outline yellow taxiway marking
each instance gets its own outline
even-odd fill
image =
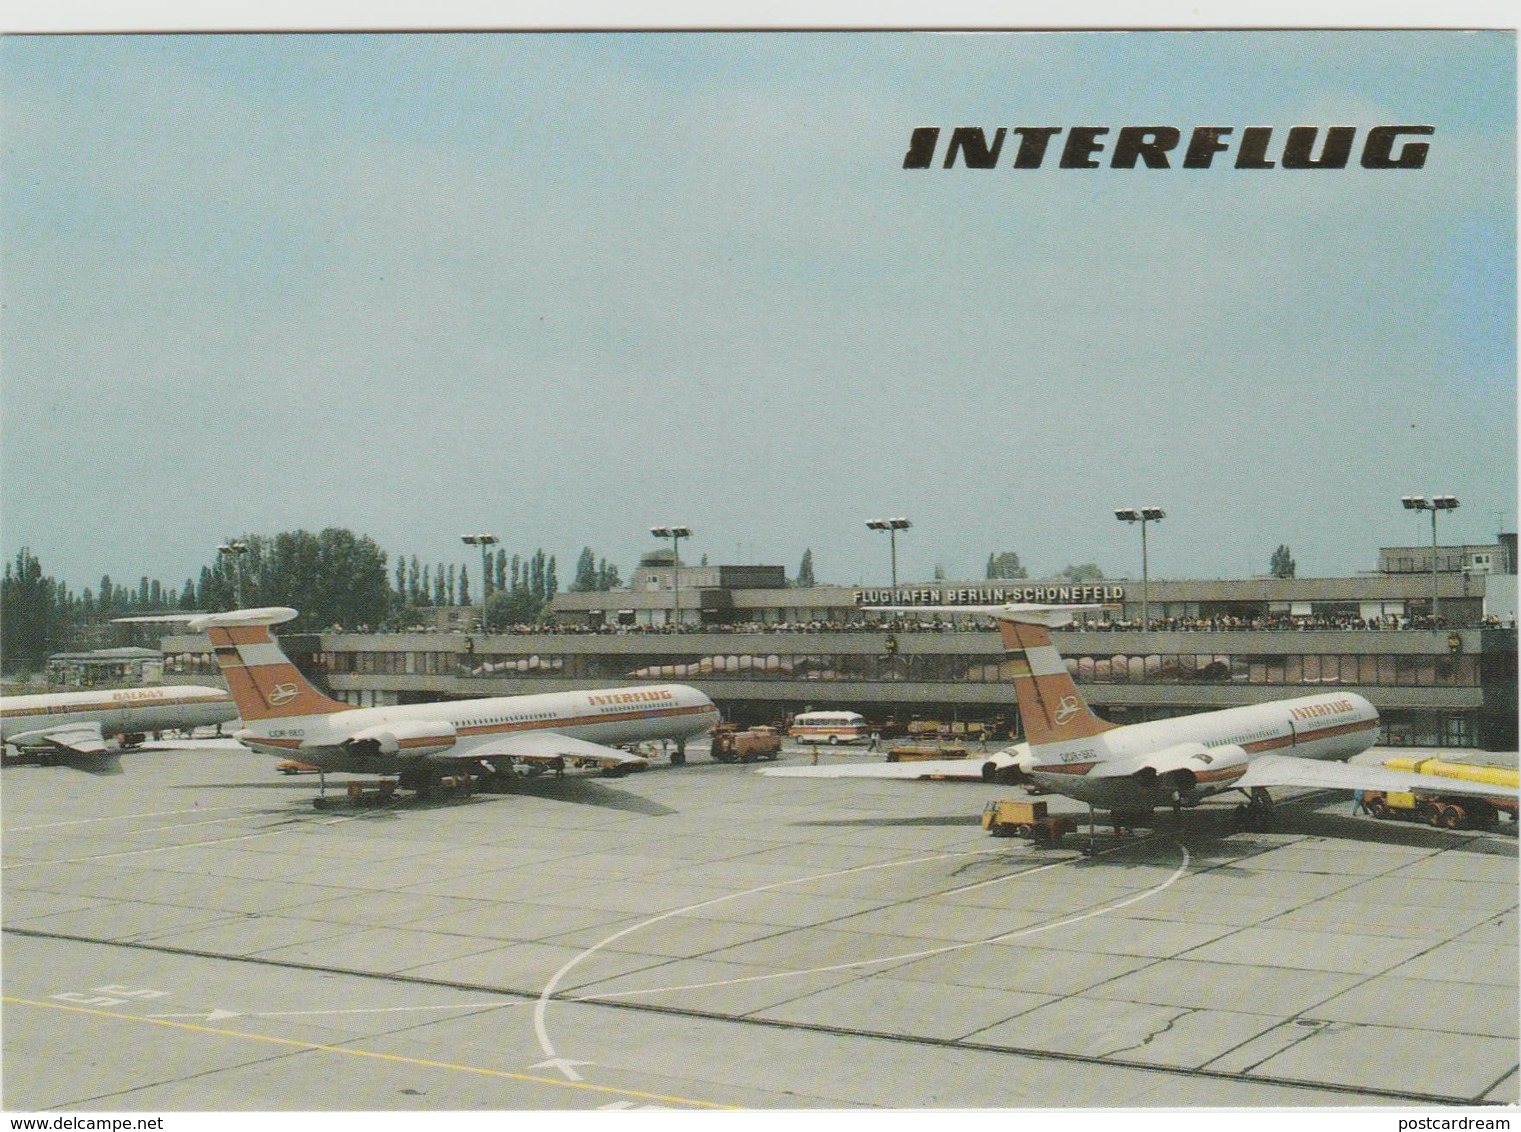
[[[508,1079],[522,1082],[616,1095],[648,1102],[665,1102],[711,1109],[739,1111],[739,1107],[581,1082],[561,1080],[481,1067],[454,1064],[418,1058],[323,1044],[168,1020],[151,1018],[86,1007],[31,1000],[9,996],[0,996],[0,1002],[46,1008],[242,1039],[303,1049]]]

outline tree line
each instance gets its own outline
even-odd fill
[[[333,627],[398,630],[429,622],[430,607],[489,603],[492,626],[543,623],[559,588],[557,559],[541,550],[521,555],[501,548],[487,558],[483,578],[479,561],[472,579],[471,563],[422,563],[415,554],[398,558],[392,570],[386,553],[372,539],[339,527],[316,532],[300,530],[269,536],[250,534],[226,541],[226,547],[180,587],[144,576],[134,588],[103,576],[98,586],[76,591],[46,573],[39,559],[25,546],[5,567],[0,589],[0,665],[6,672],[39,670],[50,653],[110,644],[109,622],[118,617],[229,610],[237,607],[290,606],[301,612],[292,629],[310,631]],[[572,588],[609,589],[621,586],[618,570],[586,548]]]

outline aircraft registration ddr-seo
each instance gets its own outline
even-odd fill
[[[169,686],[0,697],[0,740],[29,756],[55,761],[101,756],[113,752],[106,740],[118,737],[121,747],[136,746],[148,733],[164,730],[183,730],[235,720],[239,712],[231,696],[224,689],[192,685]]]
[[[1112,812],[1118,825],[1144,822],[1157,806],[1190,807],[1206,797],[1235,789],[1247,793],[1250,800],[1237,810],[1248,829],[1267,830],[1272,814],[1271,787],[1399,791],[1426,790],[1489,796],[1516,795],[1516,789],[1343,762],[1371,748],[1378,733],[1379,715],[1369,700],[1350,692],[1334,692],[1129,725],[1107,723],[1091,711],[1051,639],[1050,630],[1070,623],[1076,613],[1100,610],[1103,606],[1014,604],[1000,606],[906,607],[893,612],[951,612],[995,617],[1013,673],[1013,686],[1027,741],[982,761],[980,777],[992,781],[1026,782]],[[772,776],[917,778],[968,777],[966,760],[937,760],[911,763],[879,763],[851,766],[766,768],[758,773]]]
[[[207,634],[245,726],[233,736],[248,747],[315,766],[323,776],[316,805],[324,805],[326,773],[398,774],[398,785],[424,793],[445,774],[482,765],[494,773],[513,765],[560,770],[571,760],[596,764],[615,772],[649,765],[647,760],[611,745],[670,739],[678,745],[672,761],[683,761],[685,740],[709,730],[720,718],[711,699],[689,686],[670,684],[486,698],[424,704],[363,708],[333,700],[313,687],[279,648],[268,627],[296,618],[297,610],[275,606],[189,617],[189,629]]]

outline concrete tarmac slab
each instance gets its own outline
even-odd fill
[[[1430,981],[1472,983],[1498,988],[1517,988],[1518,982],[1517,947],[1450,941],[1441,944],[1392,969],[1390,975]]]
[[[528,867],[519,869],[509,868],[492,871],[479,871],[433,878],[406,886],[406,891],[429,895],[510,902],[537,900],[549,896],[562,897],[582,886],[562,876],[539,873]]]
[[[803,972],[690,958],[583,984],[567,997],[575,1001],[647,1003],[662,1007],[739,1019],[757,1017],[762,1011],[801,999],[825,989],[857,981],[863,977],[862,969],[854,968]]]
[[[922,937],[948,942],[972,942],[988,940],[1000,934],[1025,928],[1049,921],[1049,914],[1042,910],[1016,912],[1000,910],[991,914],[986,908],[958,906],[950,900],[934,898],[870,910],[833,922],[830,926],[846,931],[885,935],[905,935],[916,932]]]
[[[1480,846],[1488,847],[1491,843],[1481,842],[1474,845],[1465,845],[1448,852],[1427,854],[1401,870],[1401,876],[1430,881],[1489,882],[1505,885],[1515,880],[1515,861],[1508,856],[1484,851],[1475,851]]]
[[[1270,1028],[1271,1020],[1263,1016],[1130,1002],[1101,1001],[1075,995],[1037,1008],[1009,1021],[966,1036],[971,1040],[984,1044],[1185,1067],[1198,1067]]]
[[[442,916],[449,913],[468,912],[477,917],[489,911],[492,904],[487,901],[429,895],[405,891],[384,891],[337,895],[326,898],[314,891],[300,912],[303,918],[335,923],[381,927],[390,926],[407,926],[418,920]]]
[[[1455,935],[1454,939],[1459,942],[1506,947],[1515,950],[1518,945],[1518,918],[1516,908],[1501,912],[1472,928]]]
[[[652,922],[647,916],[588,926],[566,933],[545,938],[544,942],[577,947],[594,947],[618,933],[625,933],[606,945],[607,950],[658,957],[680,958],[701,957],[751,942],[785,935],[787,930],[773,925],[677,916]]]
[[[376,810],[311,810],[309,783],[272,782],[269,760],[225,751],[215,767],[164,751],[151,775],[127,773],[65,796],[47,776],[3,774],[6,1096],[41,1082],[48,1103],[306,1108],[582,1108],[696,1102],[787,1108],[820,1106],[1410,1104],[1412,1095],[1468,1099],[1422,1065],[1431,1047],[1457,1046],[1476,1066],[1458,1085],[1515,1104],[1516,1039],[1504,1009],[1516,1000],[1516,844],[1513,833],[1448,833],[1281,806],[1277,833],[1238,836],[1207,814],[1121,842],[1101,830],[1097,859],[988,838],[977,826],[986,788],[773,780],[723,766],[660,767],[627,780],[532,780],[520,792]],[[553,978],[544,1036],[563,1057],[586,1060],[578,1083],[554,1066],[532,1021]],[[107,941],[91,944],[19,934],[40,926]],[[1421,1000],[1405,1017],[1378,1016],[1381,1000]],[[110,1059],[102,1100],[88,1066]],[[79,823],[66,839],[38,832],[49,823]],[[99,1017],[80,999],[120,998]],[[1327,1043],[1347,1030],[1364,1046]],[[67,1067],[40,1065],[37,1048]]]
[[[1190,875],[1189,891],[1200,901],[1228,901],[1243,895],[1253,899],[1282,898],[1297,906],[1352,890],[1363,880],[1360,876],[1349,874],[1322,874],[1259,868],[1254,857],[1238,866],[1224,866]]]
[[[1463,907],[1444,909],[1440,916],[1432,916],[1423,911],[1415,912],[1405,907],[1372,903],[1356,898],[1355,891],[1352,897],[1337,897],[1316,901],[1262,921],[1262,927],[1301,931],[1347,931],[1358,935],[1430,940],[1450,938],[1453,932],[1476,926],[1492,916],[1489,910]]]
[[[29,922],[27,930],[68,936],[117,941],[134,941],[152,938],[174,928],[203,928],[225,922],[230,918],[226,913],[180,908],[164,905],[111,901],[92,907],[40,917]]]
[[[1282,845],[1252,858],[1252,868],[1269,871],[1308,872],[1333,875],[1356,876],[1381,875],[1398,869],[1411,867],[1434,854],[1428,849],[1381,846],[1376,848],[1348,847],[1326,838],[1311,838],[1299,843]]]
[[[232,956],[259,956],[266,952],[284,954],[286,948],[299,947],[326,940],[354,934],[355,928],[351,925],[317,923],[302,918],[273,915],[248,914],[235,916],[206,925],[166,928],[143,938],[160,946]]]
[[[1495,1082],[1516,1070],[1516,1041],[1491,1037],[1343,1023],[1334,1023],[1307,1032],[1310,1036],[1258,1064],[1251,1072],[1280,1079],[1362,1084],[1439,1095],[1463,1097],[1474,1103],[1487,1094]]]
[[[1201,961],[1240,964],[1259,962],[1265,957],[1276,966],[1317,971],[1335,971],[1366,975],[1378,974],[1410,959],[1431,946],[1427,940],[1413,940],[1340,932],[1312,932],[1265,928],[1246,928],[1205,945],[1190,953],[1189,958]]]
[[[1225,898],[1214,894],[1204,895],[1194,888],[1190,876],[1190,885],[1180,889],[1176,886],[1150,896],[1142,903],[1117,910],[1114,914],[1118,919],[1178,921],[1239,927],[1254,926],[1272,918],[1305,906],[1307,901],[1299,896],[1255,897],[1239,893]]]
[[[947,947],[946,941],[931,938],[872,934],[837,930],[830,928],[798,927],[791,931],[740,944],[714,952],[709,957],[719,961],[769,966],[781,969],[800,969],[851,963],[877,963],[942,950]]]
[[[1080,921],[1058,929],[1041,942],[1047,946],[1061,946],[1080,951],[1155,958],[1167,958],[1194,952],[1213,941],[1226,937],[1233,930],[1222,925],[1188,924],[1136,918],[1118,920],[1096,917],[1089,921]]]
[[[684,912],[685,916],[749,923],[801,927],[835,922],[884,905],[879,901],[812,895],[796,891],[793,885],[784,889],[755,893],[739,890],[732,899],[716,904],[692,908]]]
[[[494,940],[526,941],[547,940],[581,929],[607,934],[640,921],[643,917],[631,917],[601,909],[577,908],[522,901],[471,901],[469,907],[459,911],[422,917],[409,923],[416,930],[464,935]]]
[[[1442,1033],[1454,1033],[1516,1039],[1518,1035],[1517,996],[1497,992],[1495,987],[1479,983],[1445,985],[1419,979],[1383,976],[1360,984],[1312,1008],[1313,1017],[1372,1025],[1388,1024],[1391,1009],[1398,1009],[1400,1026]]]
[[[1028,992],[1054,998],[1064,997],[1102,984],[1155,962],[1146,958],[1065,951],[1057,948],[1016,945],[988,944],[927,957],[891,969],[897,977],[918,979],[925,982]]]
[[[693,905],[702,904],[732,895],[732,890],[719,887],[700,887],[629,879],[617,881],[598,880],[594,883],[582,883],[562,893],[545,893],[538,898],[539,903],[597,910],[628,916],[658,914]]]
[[[1516,908],[1517,892],[1513,876],[1509,882],[1442,879],[1408,876],[1387,876],[1367,880],[1347,892],[1348,898],[1363,901],[1372,906],[1400,908],[1415,916],[1417,909],[1425,909],[1440,915],[1444,909],[1468,909],[1495,912]]]
[[[963,1038],[1036,1009],[1050,1001],[1045,996],[983,988],[925,984],[886,976],[866,976],[756,1012],[758,1017],[884,1033],[900,1033],[944,1040]]]
[[[533,994],[542,989],[557,972],[575,960],[581,960],[562,982],[559,989],[565,993],[624,972],[648,970],[669,962],[665,958],[603,951],[587,956],[586,949],[541,943],[520,943],[501,947],[488,944],[486,949],[469,953],[468,964],[454,958],[419,963],[406,969],[406,975],[487,986],[514,993]]]
[[[454,960],[491,949],[495,941],[395,928],[362,928],[331,936],[322,929],[311,938],[300,943],[264,950],[260,958],[309,966],[330,966],[340,970],[382,973],[399,973],[422,965]]]
[[[104,899],[58,894],[53,892],[20,890],[6,887],[3,904],[5,927],[26,927],[30,922],[48,916],[100,907],[110,901]]]
[[[1204,1010],[1267,1015],[1274,1018],[1291,1017],[1320,1005],[1334,996],[1359,984],[1361,975],[1255,965],[1200,962],[1185,958],[1154,963],[1088,988],[1083,994],[1089,998],[1181,1006]]]

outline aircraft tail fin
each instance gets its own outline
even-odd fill
[[[1118,727],[1095,716],[1073,680],[1050,637],[1050,629],[1070,624],[1077,614],[1114,608],[1103,604],[1061,604],[1015,603],[993,606],[942,606],[870,607],[884,611],[910,613],[934,612],[987,615],[996,619],[1013,673],[1013,684],[1026,736],[1032,747],[1090,737]]]
[[[269,626],[291,620],[298,615],[297,611],[283,606],[202,615],[189,621],[190,630],[207,633],[220,668],[244,723],[330,714],[353,709],[350,705],[333,700],[316,689],[286,656],[272,636]]]
[[[1117,727],[1094,714],[1070,675],[1065,662],[1052,642],[1048,626],[1038,621],[1000,617],[998,625],[1005,647],[1007,660],[1013,669],[1013,684],[1026,736],[1032,747],[1094,736]]]

